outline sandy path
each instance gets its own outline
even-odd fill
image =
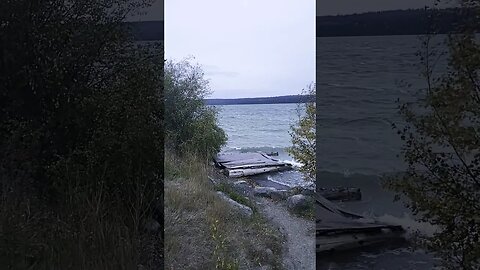
[[[278,226],[282,234],[286,236],[285,251],[283,262],[284,269],[296,269],[315,270],[315,260],[314,221],[296,217],[289,213],[285,206],[266,199],[259,199],[260,205],[259,210],[276,226]]]

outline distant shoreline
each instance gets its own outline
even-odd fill
[[[390,10],[374,12],[368,12],[356,14],[319,16],[316,17],[316,37],[340,37],[351,36],[355,37],[364,36],[382,36],[405,35],[422,35],[429,33],[433,30],[438,34],[443,34],[455,32],[457,26],[466,15],[472,11],[464,9],[452,8],[444,9],[426,9]]]
[[[249,105],[256,104],[285,104],[300,103],[304,103],[308,102],[315,101],[315,97],[310,95],[287,95],[289,96],[266,97],[246,98],[224,99],[204,99],[206,105],[244,105],[251,104]]]

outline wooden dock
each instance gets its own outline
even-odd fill
[[[250,153],[222,153],[218,154],[215,158],[215,163],[221,168],[225,169],[226,174],[230,177],[240,177],[260,174],[270,172],[274,172],[279,171],[288,170],[292,168],[291,164],[275,159],[271,157],[264,153],[258,152]]]
[[[358,214],[347,211],[340,208],[317,193],[316,198],[316,249],[317,253],[330,253],[338,251],[348,250],[371,245],[386,243],[403,239],[404,229],[400,226],[381,223]]]

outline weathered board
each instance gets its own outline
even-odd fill
[[[317,192],[325,198],[331,201],[356,201],[361,200],[362,197],[361,192],[359,188],[347,188],[339,187],[337,188],[319,188],[318,187]]]
[[[281,171],[287,169],[291,169],[291,165],[276,159],[274,159],[267,155],[263,153],[259,152],[253,153],[221,153],[216,156],[215,159],[216,164],[221,167],[226,169],[227,175],[231,177],[238,177],[261,174],[261,173]]]
[[[266,166],[268,167],[248,168],[243,168],[227,169],[228,175],[230,177],[242,177],[247,176],[256,175],[264,173],[281,171],[286,168],[284,167],[286,166]]]
[[[398,240],[402,238],[404,231],[402,227],[397,225],[391,225],[377,222],[376,220],[366,218],[361,215],[349,212],[340,208],[317,193],[316,198],[316,249],[319,253],[345,250],[375,244]]]

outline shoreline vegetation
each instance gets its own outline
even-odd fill
[[[165,248],[166,268],[177,267],[184,269],[313,269],[314,243],[314,218],[313,203],[309,202],[300,209],[289,210],[288,199],[307,190],[293,189],[287,192],[271,188],[257,187],[247,178],[234,179],[227,177],[211,164],[207,164],[204,160],[194,156],[179,158],[171,153],[167,153],[165,164],[166,175],[165,182]]]
[[[398,103],[398,112],[403,121],[391,124],[403,143],[399,151],[407,168],[403,173],[384,177],[384,188],[394,192],[396,200],[403,202],[411,211],[415,221],[432,225],[435,229],[428,233],[417,228],[412,234],[409,245],[414,250],[423,250],[435,257],[435,268],[448,269],[480,269],[480,219],[477,212],[480,207],[479,187],[480,167],[479,143],[480,95],[479,71],[480,67],[480,45],[478,40],[480,1],[458,1],[459,9],[452,10],[426,9],[422,18],[413,18],[409,23],[407,15],[402,19],[395,18],[395,12],[374,12],[363,14],[339,16],[317,17],[317,37],[330,35],[369,36],[379,35],[408,34],[420,35],[421,46],[417,53],[421,75],[425,83],[424,88],[416,89],[421,96],[416,102]],[[441,57],[446,60],[446,71],[439,74],[438,67]],[[420,10],[397,12],[397,15],[422,14]],[[445,4],[450,1],[434,0],[434,6]],[[452,24],[446,30],[439,22]],[[452,15],[454,20],[444,20],[446,15]]]
[[[281,261],[283,237],[280,232],[269,224],[263,216],[259,213],[255,204],[234,191],[228,186],[216,187],[209,179],[210,175],[218,179],[211,167],[202,160],[194,157],[180,159],[172,154],[167,153],[165,167],[166,171],[165,186],[165,247],[166,269],[174,268],[189,269],[281,269]],[[253,211],[252,216],[246,216],[217,194],[221,190],[237,203],[250,207]]]
[[[0,265],[6,269],[158,269],[163,267],[163,161],[164,157],[163,118],[163,42],[145,45],[135,42],[131,30],[124,27],[124,18],[137,13],[150,5],[149,1],[134,0],[84,1],[19,1],[2,1],[0,11],[0,60],[0,86],[1,92],[0,139]]]
[[[240,179],[227,177],[214,166],[213,160],[227,141],[227,135],[217,126],[217,112],[215,108],[207,105],[204,101],[210,91],[200,66],[187,59],[179,62],[166,61],[165,70],[165,117],[166,121],[165,198],[165,261],[166,269],[179,267],[185,269],[314,269],[314,216],[313,202],[301,193],[302,189],[286,191],[257,186],[246,177]],[[292,203],[288,198],[295,196],[300,201]],[[289,203],[300,208],[289,211]]]
[[[385,186],[404,198],[404,203],[412,212],[418,221],[431,223],[439,229],[432,235],[417,234],[414,240],[418,246],[430,251],[441,260],[442,266],[446,269],[480,269],[480,220],[478,214],[480,203],[479,193],[480,159],[478,152],[479,143],[480,95],[479,73],[480,65],[480,46],[477,35],[480,24],[479,17],[480,1],[459,1],[459,11],[463,12],[464,16],[448,35],[443,36],[440,44],[434,40],[440,32],[437,25],[430,25],[432,29],[421,38],[422,46],[418,52],[425,88],[421,89],[422,97],[417,103],[398,103],[398,112],[405,122],[391,124],[403,142],[401,152],[404,162],[408,165],[405,173],[396,177],[385,177]],[[440,74],[436,73],[436,63],[440,57],[446,58],[447,71]],[[435,14],[437,18],[441,18],[441,14]],[[439,48],[442,44],[446,49]]]

